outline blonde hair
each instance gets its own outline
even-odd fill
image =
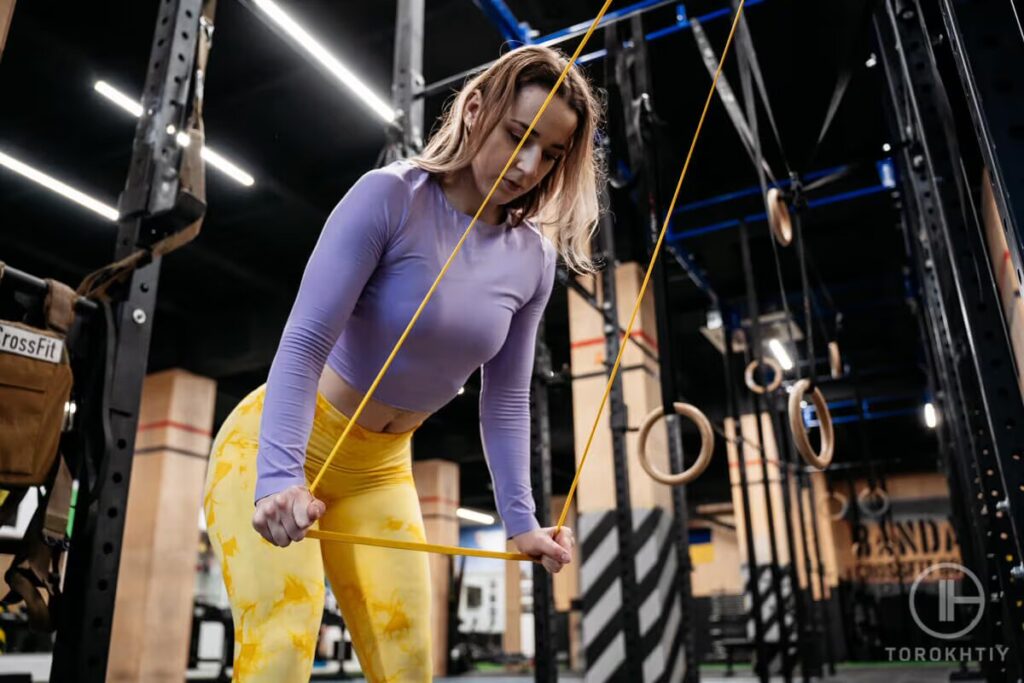
[[[564,155],[538,185],[529,192],[506,205],[510,225],[517,226],[527,219],[536,219],[553,239],[554,244],[568,268],[580,273],[591,273],[597,270],[589,255],[589,243],[596,229],[600,210],[598,191],[604,181],[604,160],[594,141],[602,119],[603,104],[584,75],[574,66],[568,73],[557,94],[577,115],[577,125]],[[430,173],[445,174],[467,167],[490,133],[510,108],[519,90],[529,85],[539,85],[549,91],[557,81],[568,60],[559,50],[541,46],[523,46],[505,54],[485,70],[472,78],[446,106],[438,125],[422,153],[410,160]],[[482,99],[480,114],[474,125],[474,134],[470,136],[464,122],[465,103],[475,91],[480,91]]]

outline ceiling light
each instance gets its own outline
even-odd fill
[[[890,144],[888,143],[884,143],[882,147],[883,152],[890,152],[892,148]]]
[[[117,221],[119,216],[117,209],[89,196],[50,176],[0,151],[0,165],[5,167],[83,206],[112,221]]]
[[[208,163],[244,186],[248,187],[254,185],[254,178],[235,164],[205,145],[201,152],[201,157]],[[97,81],[94,85],[95,90],[137,117],[141,116],[143,108],[140,104],[103,81]],[[166,130],[168,135],[173,135],[178,144],[184,148],[188,147],[191,140],[187,133],[177,131],[173,125],[169,125]]]
[[[137,118],[142,116],[143,108],[140,102],[132,99],[123,93],[114,88],[104,81],[99,80],[94,83],[94,89],[99,93],[131,114]]]
[[[716,330],[721,328],[723,324],[723,321],[721,313],[718,309],[711,309],[707,311],[706,318],[706,325],[709,330]]]
[[[783,369],[787,371],[792,369],[794,365],[792,360],[782,343],[777,339],[771,339],[768,344],[770,349],[780,364]]]
[[[932,429],[936,428],[937,424],[937,415],[935,407],[933,403],[929,402],[924,405],[924,410],[923,410],[926,426]]]
[[[869,68],[874,68],[877,64],[877,57],[873,52],[868,58],[864,64]]]
[[[396,115],[392,107],[365,84],[337,58],[333,55],[304,28],[288,15],[281,7],[271,0],[252,0],[252,3],[272,20],[300,47],[327,69],[387,123],[394,122]]]
[[[202,158],[208,163],[246,187],[254,185],[254,178],[236,165],[231,162],[224,157],[205,145],[201,152]]]
[[[495,517],[492,515],[461,507],[456,510],[457,517],[469,521],[485,525],[493,525],[495,522]]]

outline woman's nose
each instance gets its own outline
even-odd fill
[[[530,145],[521,149],[517,159],[517,169],[524,177],[530,177],[537,172],[540,162],[541,152],[536,146]]]

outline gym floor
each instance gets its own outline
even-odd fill
[[[913,668],[903,667],[874,667],[858,668],[852,665],[840,669],[835,676],[818,679],[826,683],[936,683],[940,682],[947,683],[955,670],[944,667],[923,668],[917,664]],[[436,681],[451,683],[521,683],[534,680],[533,677],[520,677],[498,676],[488,677],[467,676],[455,678],[441,678]],[[728,683],[732,681],[759,680],[745,673],[739,673],[726,677],[713,668],[702,669],[700,679],[702,683]],[[582,681],[583,677],[572,675],[560,675],[558,681]],[[782,681],[781,676],[770,681]]]

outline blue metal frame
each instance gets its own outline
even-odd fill
[[[749,196],[755,196],[761,193],[761,186],[752,186],[747,188],[688,203],[677,207],[673,215],[678,215],[682,213],[722,203]],[[849,166],[842,165],[834,167],[813,171],[803,175],[802,179],[806,182],[845,171]],[[777,187],[784,188],[790,186],[791,182],[789,178],[779,181]]]
[[[531,42],[529,25],[524,22],[519,22],[504,0],[473,0],[487,18],[493,22],[507,43],[514,46],[527,44]]]
[[[859,421],[863,413],[863,420],[874,420],[914,414],[922,415],[923,407],[929,400],[928,395],[915,394],[896,394],[862,398],[860,411],[856,411],[857,401],[853,399],[847,399],[827,402],[833,425]],[[811,428],[819,426],[821,422],[816,418],[813,404],[809,403],[801,409],[805,428]],[[905,403],[909,401],[921,401],[918,405],[912,407],[892,408],[885,410],[872,410],[872,406],[888,403]],[[835,415],[837,409],[854,408],[854,413]]]
[[[671,4],[672,0],[644,0],[614,11],[607,12],[600,23],[600,27],[642,12],[648,11],[656,7]],[[538,38],[533,42],[544,45],[556,43],[586,31],[592,22],[588,20],[548,34]],[[764,0],[756,0],[760,2]]]
[[[698,266],[692,253],[680,245],[665,245],[668,252],[673,255],[696,286],[708,296],[713,306],[718,306],[719,302],[718,296],[707,277],[706,272],[699,266]]]
[[[896,177],[895,167],[891,158],[887,157],[876,162],[880,183],[808,201],[807,206],[813,208],[854,199],[895,189]],[[677,208],[673,215],[674,218],[683,213],[731,201],[745,197],[759,195],[761,191],[759,186],[750,187],[685,204]],[[666,239],[670,243],[676,243],[682,240],[717,231],[737,227],[740,223],[740,219],[731,219],[700,227],[674,232],[671,225]],[[810,181],[843,171],[848,167],[844,165],[810,172],[803,176],[804,181]],[[747,223],[763,221],[768,218],[764,212],[746,215],[742,220]],[[791,182],[787,179],[778,183],[778,187],[788,187]]]
[[[878,184],[808,201],[806,206],[813,208],[846,201],[865,196],[891,191],[886,185]],[[724,221],[696,228],[675,232],[670,230],[666,237],[667,241],[672,244],[697,236],[736,227],[740,224],[740,219],[730,219]],[[763,211],[745,216],[742,220],[748,224],[755,222],[765,221],[767,217]]]
[[[685,8],[681,3],[678,10],[675,23],[667,27],[645,34],[645,39],[649,42],[660,39],[678,32],[691,29],[691,22],[686,15]],[[731,7],[724,8],[710,12],[697,18],[700,23],[704,24],[719,19],[731,16],[733,11]],[[646,6],[662,3],[642,2],[619,10],[617,18],[639,11],[644,11],[650,8]],[[572,30],[577,30],[578,25],[540,38],[534,42],[541,43],[553,40],[558,40],[572,34]],[[602,49],[583,55],[576,61],[582,65],[606,56],[606,50]],[[747,9],[763,3],[768,0],[748,0],[745,5]],[[601,22],[614,20],[606,17]],[[634,9],[643,6],[641,10]]]

